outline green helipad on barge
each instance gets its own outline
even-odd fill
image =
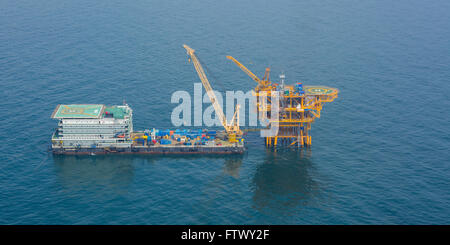
[[[51,117],[55,119],[72,118],[100,118],[100,117],[103,113],[105,106],[100,104],[71,104],[69,105],[58,105],[53,113]]]

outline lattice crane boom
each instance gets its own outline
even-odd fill
[[[228,135],[234,137],[237,135],[242,135],[242,131],[239,128],[239,105],[236,106],[236,110],[230,124],[227,123],[227,120],[223,112],[222,108],[218,102],[215,94],[199,61],[195,54],[194,55],[195,50],[184,44],[183,46],[186,50],[188,55],[189,55],[190,59],[193,63],[196,70],[205,89],[207,94],[209,97],[217,115],[219,119],[226,131]]]
[[[270,72],[270,68],[266,68],[266,70],[263,79],[260,79],[253,73],[241,63],[231,56],[226,56],[226,58],[231,60],[232,61],[239,67],[248,75],[255,81],[258,83],[258,89],[269,86],[270,85],[269,76]]]

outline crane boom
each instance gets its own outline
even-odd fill
[[[241,63],[231,56],[226,56],[226,58],[231,60],[255,81],[258,83],[257,89],[262,88],[267,86],[270,84],[269,77],[270,72],[270,68],[266,68],[265,75],[264,73],[264,77],[262,80],[260,79]]]
[[[226,131],[229,136],[234,134],[234,136],[243,134],[239,127],[239,105],[237,105],[237,109],[234,115],[230,124],[228,124],[225,116],[223,112],[222,108],[218,102],[215,94],[211,86],[201,65],[198,59],[195,54],[194,55],[195,50],[184,44],[183,46],[186,50],[192,61],[196,70],[205,89],[207,94],[209,97],[217,115],[219,119]],[[234,120],[237,119],[237,122]]]
[[[246,73],[255,81],[258,83],[259,83],[262,81],[254,74],[242,64],[234,58],[231,56],[227,56],[225,57],[231,60],[235,63]]]

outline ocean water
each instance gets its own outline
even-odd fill
[[[387,0],[302,1],[296,0],[158,1],[154,0],[118,1],[0,0],[0,130],[2,137],[0,148],[0,224],[449,224],[450,216],[450,84],[450,1]],[[125,99],[134,108],[134,128],[171,128],[170,115],[176,104],[170,103],[171,94],[179,89],[193,92],[193,84],[199,80],[182,47],[184,43],[192,46],[216,79],[211,81],[213,87],[220,91],[240,89],[248,92],[255,83],[224,56],[232,55],[261,77],[267,65],[272,68],[272,81],[283,71],[289,84],[300,80],[309,85],[326,85],[340,89],[339,99],[325,105],[321,117],[312,126],[312,148],[303,150],[280,149],[276,152],[266,149],[257,132],[248,133],[246,140],[248,151],[244,156],[189,157],[125,156],[53,156],[47,151],[56,122],[49,117],[57,104],[84,103],[119,104]]]

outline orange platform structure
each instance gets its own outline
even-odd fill
[[[260,119],[267,119],[269,127],[278,126],[278,131],[276,135],[265,137],[266,146],[270,147],[280,145],[285,145],[302,147],[311,145],[311,136],[309,132],[312,124],[316,118],[320,118],[321,113],[324,103],[331,102],[338,97],[339,89],[323,86],[316,86],[304,85],[299,82],[292,85],[285,85],[284,81],[285,76],[280,74],[280,83],[274,83],[269,80],[270,72],[270,68],[266,68],[263,79],[260,79],[233,57],[227,55],[227,58],[231,60],[236,64],[257,83],[253,93],[256,98],[257,111]],[[272,113],[276,111],[275,115]]]

